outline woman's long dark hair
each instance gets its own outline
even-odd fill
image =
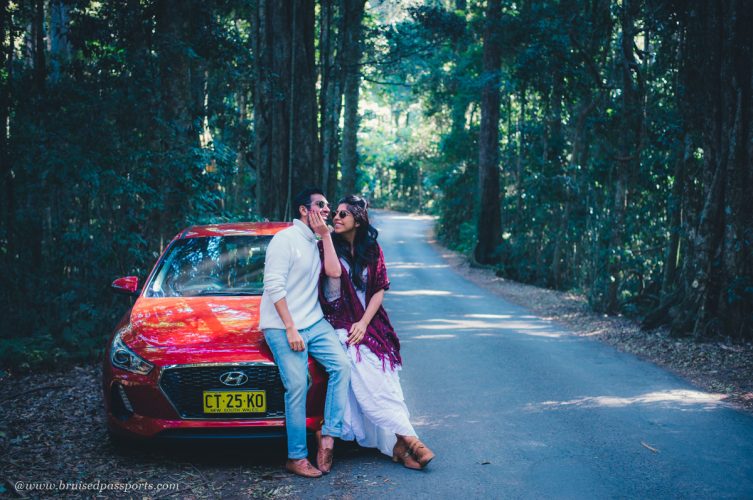
[[[370,225],[368,214],[368,201],[356,195],[347,195],[338,201],[338,205],[346,203],[349,212],[353,215],[354,219],[359,225],[356,229],[354,241],[354,255],[351,255],[350,244],[340,235],[333,233],[333,241],[338,257],[344,257],[349,264],[351,281],[356,289],[365,290],[366,286],[362,278],[363,269],[377,261],[379,255],[377,243],[378,230]]]

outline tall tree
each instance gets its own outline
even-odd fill
[[[642,80],[641,69],[635,58],[635,39],[636,33],[635,18],[640,10],[640,3],[635,0],[623,0],[620,12],[621,35],[618,60],[621,78],[621,103],[620,112],[622,132],[618,136],[617,155],[614,162],[614,185],[612,215],[609,233],[609,244],[607,254],[606,278],[607,290],[603,303],[598,305],[609,314],[616,314],[619,310],[618,290],[622,279],[623,267],[622,249],[624,244],[625,223],[628,200],[630,193],[630,185],[640,164],[640,142],[642,134]]]
[[[192,114],[192,79],[198,76],[192,74],[190,56],[190,33],[191,15],[195,12],[193,0],[187,2],[179,0],[157,0],[155,7],[156,15],[156,36],[159,59],[160,121],[163,125],[161,129],[160,145],[163,161],[163,167],[155,178],[155,188],[164,195],[162,206],[156,209],[156,225],[161,233],[161,248],[178,228],[168,224],[168,220],[178,221],[189,208],[184,202],[192,177],[196,174],[192,159],[192,149],[198,147],[199,136]]]
[[[190,224],[256,218],[246,205],[254,196],[243,196],[242,203],[223,206],[224,186],[237,186],[237,192],[248,193],[254,176],[235,167],[244,144],[238,137],[251,135],[243,96],[250,96],[251,30],[247,23],[251,7],[247,1],[209,2],[162,0],[102,0],[92,9],[87,2],[68,0],[34,0],[25,2],[0,1],[0,121],[4,126],[0,139],[0,281],[15,286],[0,286],[0,314],[13,329],[0,329],[0,362],[37,364],[52,356],[82,359],[100,350],[102,333],[121,311],[108,294],[101,294],[101,286],[120,273],[145,276],[148,263],[176,229]],[[309,114],[315,122],[316,111],[314,98]]]
[[[256,5],[254,24],[254,52],[257,56],[254,99],[254,141],[257,178],[257,206],[260,213],[274,220],[291,217],[289,206],[293,195],[304,186],[318,182],[320,174],[317,125],[316,70],[314,59],[314,3],[304,0],[259,0]]]
[[[343,67],[345,72],[344,85],[344,120],[342,136],[342,156],[341,160],[342,176],[342,184],[341,189],[343,193],[356,193],[356,169],[358,162],[357,135],[359,124],[359,94],[361,79],[361,60],[363,51],[362,44],[363,22],[365,0],[351,0],[345,1],[343,55]]]
[[[343,50],[344,36],[348,28],[346,23],[345,10],[349,2],[342,0],[322,0],[320,12],[320,61],[321,73],[320,124],[322,169],[321,182],[322,186],[330,196],[335,196],[337,191],[338,156],[339,150],[339,127],[342,104],[344,82],[343,59]]]
[[[51,61],[51,79],[56,82],[60,77],[61,69],[63,65],[67,63],[71,55],[71,47],[69,37],[69,18],[70,6],[67,0],[50,0],[50,21],[49,40]]]
[[[498,32],[501,18],[501,0],[487,0],[483,46],[483,86],[481,100],[481,121],[479,135],[479,179],[478,183],[479,195],[479,213],[477,221],[478,240],[474,253],[475,259],[480,263],[494,263],[497,259],[496,254],[501,238],[501,224],[499,156],[500,79],[501,51]]]
[[[14,216],[15,206],[13,180],[13,174],[9,152],[8,140],[11,90],[11,84],[13,76],[13,35],[12,20],[9,10],[9,0],[0,0],[0,66],[3,70],[0,77],[0,124],[4,124],[0,133],[0,173],[2,177],[2,188],[3,200],[1,212],[4,230],[0,235],[7,243],[7,251],[5,257],[9,266],[14,254]]]
[[[704,2],[691,6],[684,20],[687,24],[683,86],[699,111],[694,122],[700,131],[703,160],[700,179],[702,190],[696,217],[689,220],[685,231],[688,249],[682,259],[679,281],[679,302],[672,310],[672,330],[677,335],[691,334],[697,337],[725,335],[740,338],[753,338],[753,219],[748,200],[753,186],[753,14],[747,2],[740,0],[723,2]]]
[[[34,14],[32,24],[32,40],[33,54],[34,82],[36,89],[40,92],[44,89],[47,72],[46,64],[45,39],[45,0],[36,0],[34,3]]]

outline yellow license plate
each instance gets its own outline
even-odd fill
[[[265,391],[203,391],[203,405],[204,413],[262,413],[266,412],[266,395]]]

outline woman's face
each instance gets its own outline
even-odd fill
[[[334,214],[333,219],[334,229],[335,233],[342,234],[348,233],[356,230],[357,224],[352,214],[348,210],[348,204],[340,204]]]

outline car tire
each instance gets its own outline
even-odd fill
[[[107,432],[109,441],[113,447],[118,448],[124,448],[130,446],[129,439],[122,435],[109,429]]]

